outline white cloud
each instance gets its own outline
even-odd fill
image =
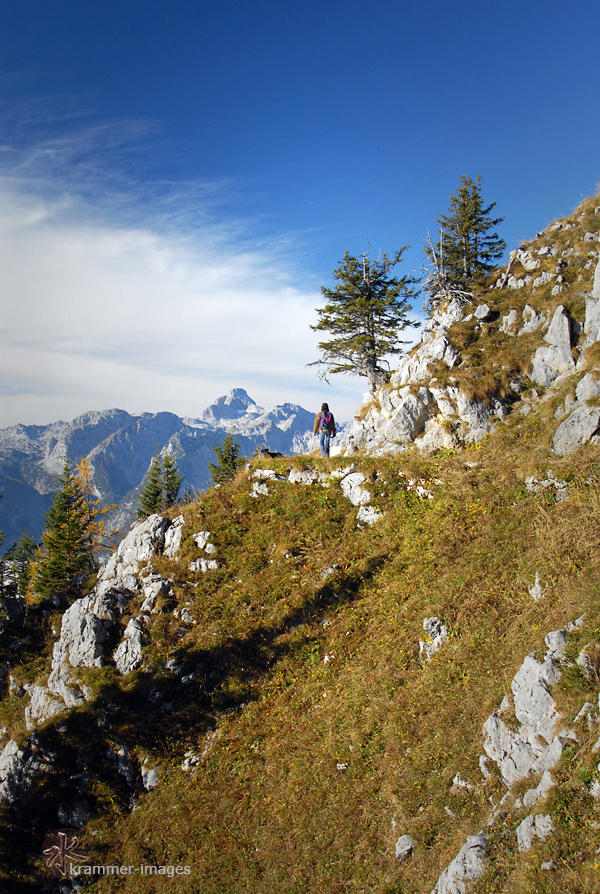
[[[134,412],[164,410],[193,416],[231,387],[242,386],[260,403],[298,402],[318,407],[324,395],[344,408],[338,415],[350,416],[362,391],[360,380],[345,381],[332,390],[322,386],[305,364],[316,358],[316,335],[310,330],[321,293],[293,285],[296,258],[276,245],[253,247],[241,224],[226,220],[178,227],[159,210],[157,216],[138,208],[140,219],[133,222],[130,207],[125,216],[118,213],[123,197],[91,203],[65,181],[61,190],[45,178],[31,177],[32,162],[27,162],[28,178],[14,172],[0,182],[3,351],[0,425],[44,423],[88,410],[117,406]]]

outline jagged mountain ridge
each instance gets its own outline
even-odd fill
[[[181,491],[202,491],[210,482],[208,463],[215,460],[214,449],[229,431],[241,447],[242,455],[249,456],[262,446],[286,454],[302,453],[311,447],[314,414],[295,404],[287,403],[270,408],[259,407],[243,388],[235,388],[217,400],[196,419],[165,412],[134,415],[118,409],[88,412],[69,422],[60,421],[46,426],[15,426],[0,431],[0,491],[5,495],[0,504],[0,528],[5,534],[4,549],[8,548],[26,529],[36,538],[40,536],[43,525],[43,513],[49,506],[67,454],[74,463],[87,456],[92,467],[96,492],[104,505],[118,504],[118,509],[106,520],[110,526],[123,530],[135,517],[139,490],[157,446],[173,455],[184,478]]]

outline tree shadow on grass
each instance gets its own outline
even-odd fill
[[[210,649],[178,647],[173,656],[178,674],[168,670],[136,672],[132,685],[125,679],[102,685],[94,700],[57,717],[30,736],[27,747],[49,756],[50,770],[33,778],[16,808],[3,808],[3,826],[0,847],[0,877],[3,892],[57,891],[59,883],[50,878],[41,861],[41,844],[48,833],[64,825],[58,819],[58,808],[83,799],[96,816],[108,810],[127,811],[144,791],[140,768],[128,767],[128,752],[138,747],[150,754],[152,763],[180,755],[190,743],[216,727],[220,714],[238,709],[257,697],[259,683],[291,649],[296,650],[317,640],[317,627],[329,611],[360,599],[364,587],[386,561],[385,555],[369,559],[345,575],[336,574],[326,581],[299,607],[287,613],[277,624],[257,626],[248,636],[231,638]],[[286,632],[303,625],[307,632],[292,645],[278,641]],[[102,847],[94,844],[95,854]]]

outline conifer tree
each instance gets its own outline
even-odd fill
[[[145,518],[152,514],[161,512],[163,504],[163,488],[162,479],[163,473],[161,455],[158,447],[152,460],[146,483],[140,495],[140,506],[136,513],[140,519]]]
[[[183,477],[179,472],[176,461],[170,454],[166,454],[163,461],[163,480],[165,508],[169,508],[174,505],[177,501]]]
[[[152,460],[146,483],[140,495],[140,506],[137,512],[138,518],[143,519],[154,513],[161,513],[175,504],[177,501],[183,476],[179,473],[176,460],[167,453],[163,459],[158,446],[156,452]]]
[[[405,327],[415,325],[406,317],[416,293],[414,286],[417,280],[410,276],[398,277],[391,275],[391,271],[401,260],[406,247],[402,247],[391,259],[386,253],[375,261],[370,259],[368,253],[358,257],[346,252],[342,261],[332,274],[338,283],[332,290],[323,286],[321,290],[326,300],[325,306],[317,309],[319,322],[311,328],[315,331],[327,331],[334,337],[317,345],[323,358],[310,364],[322,367],[321,377],[326,379],[328,374],[345,373],[367,377],[371,392],[375,392],[389,378],[386,356],[403,353],[399,334]]]
[[[495,229],[505,218],[491,218],[490,213],[496,205],[496,201],[485,207],[481,191],[481,174],[474,180],[463,175],[457,195],[451,195],[450,213],[439,218],[440,240],[434,245],[430,238],[424,252],[434,267],[425,287],[430,296],[428,308],[433,309],[441,301],[454,295],[460,298],[468,296],[468,290],[476,280],[494,268],[494,261],[499,260],[506,247],[505,241],[501,239]]]
[[[81,479],[73,472],[70,460],[66,457],[62,476],[59,480],[61,486],[54,496],[52,504],[45,515],[46,527],[42,535],[42,547],[33,568],[33,585],[37,593],[47,596],[55,594],[71,598],[77,597],[79,590],[78,576],[90,573],[94,568],[93,541],[90,523],[93,518],[84,496]]]
[[[32,565],[38,546],[29,533],[25,531],[16,543],[12,545],[3,558],[3,573],[2,588],[7,592],[17,596],[24,597],[28,592],[32,574]]]
[[[214,484],[221,484],[233,479],[244,460],[240,455],[240,447],[239,443],[233,441],[231,434],[228,433],[220,446],[216,446],[212,448],[218,459],[218,464],[209,463],[209,470]]]

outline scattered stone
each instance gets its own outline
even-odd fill
[[[423,628],[428,637],[427,640],[419,642],[419,654],[424,654],[427,660],[431,659],[434,654],[447,642],[448,636],[448,630],[442,620],[436,617],[424,618],[423,624]]]
[[[571,452],[577,447],[589,442],[598,443],[600,436],[600,407],[584,405],[575,409],[564,422],[559,425],[553,437],[552,447],[555,452],[561,455],[565,455]]]
[[[474,312],[474,317],[481,322],[486,321],[490,319],[493,313],[491,309],[486,303],[478,306]]]
[[[504,315],[502,318],[500,329],[503,333],[512,334],[517,321],[517,312],[515,309],[511,309],[508,314]]]
[[[552,832],[554,828],[551,817],[547,815],[540,814],[534,817],[531,815],[527,817],[521,822],[516,831],[518,846],[520,852],[526,852],[530,850],[533,844],[535,838],[542,840],[546,839]]]
[[[357,523],[361,525],[365,524],[370,526],[375,524],[382,518],[383,514],[370,506],[360,505],[357,515]]]
[[[412,855],[416,844],[415,840],[410,835],[403,835],[398,838],[395,847],[395,853],[398,861],[402,862]]]
[[[470,783],[461,776],[459,771],[455,776],[453,780],[453,787],[457,789],[467,791],[471,791],[473,787]]]
[[[542,587],[539,578],[539,574],[540,573],[536,572],[535,581],[532,587],[529,588],[529,594],[533,600],[537,603],[542,599],[545,594],[547,587]]]
[[[158,769],[156,766],[152,767],[149,766],[147,760],[144,760],[141,769],[142,782],[143,786],[146,791],[152,791],[157,788],[159,784]]]
[[[189,568],[190,571],[195,572],[199,571],[205,573],[209,571],[218,569],[218,565],[217,560],[200,558],[190,563]]]

